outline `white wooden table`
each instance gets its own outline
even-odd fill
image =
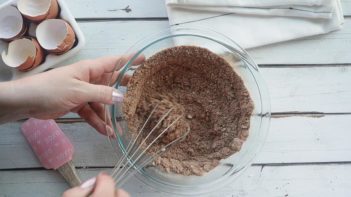
[[[333,33],[264,47],[249,51],[259,65],[270,90],[273,116],[269,135],[262,151],[240,181],[223,188],[224,196],[283,196],[319,196],[351,196],[351,0],[342,0],[345,17],[344,29]],[[163,0],[98,0],[66,0],[69,7],[78,21],[87,39],[87,45],[79,54],[64,64],[88,58],[124,53],[135,41],[148,34],[169,27]],[[44,170],[40,165],[20,132],[21,121],[0,125],[0,196],[59,196],[68,187],[62,178],[56,172]],[[109,144],[86,123],[74,118],[62,118],[57,121],[76,147],[75,162],[83,179],[94,176],[104,168],[111,168],[113,164]],[[132,178],[124,188],[134,196],[165,196],[165,194],[154,191]]]

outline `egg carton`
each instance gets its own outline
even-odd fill
[[[42,63],[37,67],[32,70],[25,72],[18,71],[17,69],[8,67],[3,61],[0,55],[0,81],[8,81],[17,79],[32,75],[54,68],[59,66],[58,63],[63,61],[71,57],[83,48],[85,44],[85,38],[74,17],[71,13],[66,4],[63,0],[57,0],[58,4],[60,8],[60,12],[58,17],[68,22],[71,26],[76,36],[76,42],[72,49],[65,53],[61,55],[47,54],[47,55],[43,63]],[[6,9],[7,6],[12,5],[17,7],[17,0],[10,0],[0,5],[0,13],[2,9]],[[8,43],[0,40],[0,53],[8,47]]]

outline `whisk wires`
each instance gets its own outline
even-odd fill
[[[113,170],[111,175],[114,179],[116,181],[116,185],[120,187],[122,185],[136,172],[140,170],[155,159],[161,154],[166,151],[167,148],[172,145],[185,138],[189,131],[189,130],[181,136],[173,140],[165,145],[159,150],[155,153],[148,157],[143,161],[139,162],[150,148],[157,143],[158,140],[173,126],[180,120],[181,116],[179,116],[176,118],[154,138],[149,140],[149,139],[160,125],[171,113],[175,108],[171,108],[165,113],[162,116],[148,133],[143,135],[143,132],[145,132],[146,125],[150,123],[151,118],[159,106],[158,103],[150,113],[142,126],[137,133],[137,135],[134,139],[129,142],[122,157],[118,161]],[[131,169],[135,170],[127,174]],[[148,141],[152,141],[147,145],[146,145]],[[136,166],[137,162],[141,163]]]

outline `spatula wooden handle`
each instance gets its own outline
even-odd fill
[[[81,184],[81,181],[76,170],[74,165],[73,165],[72,161],[70,161],[65,164],[57,169],[57,170],[64,178],[71,187],[73,187],[77,186]]]

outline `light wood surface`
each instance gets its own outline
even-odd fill
[[[264,64],[280,66],[281,65],[304,64],[346,64],[351,62],[351,56],[349,53],[351,46],[351,18],[347,17],[343,29],[334,33],[295,40],[249,50],[249,53],[258,64]],[[131,45],[145,36],[168,28],[168,20],[147,21],[139,20],[124,21],[118,20],[116,21],[80,21],[79,24],[87,40],[87,44],[83,50],[77,56],[61,64],[64,65],[82,59],[98,57],[104,55],[113,55],[125,53],[131,46]]]
[[[272,117],[270,131],[267,137],[267,141],[263,147],[261,152],[254,161],[255,165],[294,163],[318,163],[341,162],[351,162],[351,144],[349,139],[351,127],[351,115],[326,115],[322,117],[313,114],[304,116],[280,115]],[[116,161],[116,157],[106,138],[98,133],[86,123],[59,123],[60,127],[71,140],[75,147],[75,154],[73,162],[77,167],[110,167],[114,165]],[[9,123],[1,126],[2,137],[0,139],[0,165],[2,169],[33,168],[38,168],[40,165],[19,130],[20,123]]]
[[[209,195],[212,197],[216,196],[227,197],[260,197],[264,196],[271,197],[287,197],[291,196],[306,197],[317,196],[315,197],[326,196],[333,196],[337,197],[344,196],[349,196],[351,189],[350,185],[351,165],[340,165],[328,164],[326,165],[309,165],[281,166],[277,167],[269,166],[264,167],[258,166],[254,166],[249,168],[239,181],[233,182],[233,185],[228,185],[216,194]],[[20,170],[16,171],[0,171],[0,195],[5,196],[36,196],[55,197],[59,193],[68,188],[67,184],[57,173],[39,170],[23,171]],[[176,197],[176,195],[165,194],[154,191],[135,178],[131,178],[124,189],[131,193],[133,197],[143,197],[147,196],[158,197]],[[77,171],[84,180],[97,175],[102,170],[108,171],[110,169],[82,169]]]
[[[344,29],[329,34],[296,40],[263,47],[249,51],[260,67],[270,92],[273,116],[270,131],[265,144],[253,164],[239,180],[227,186],[217,193],[207,196],[230,197],[273,197],[307,196],[312,197],[347,197],[351,196],[351,38],[351,0],[342,0],[345,17]],[[61,65],[68,64],[83,59],[124,53],[135,42],[148,34],[159,31],[168,27],[167,14],[162,0],[121,0],[117,1],[103,0],[65,0],[86,36],[87,45],[78,55]],[[17,197],[26,196],[60,196],[68,186],[58,172],[43,170],[19,130],[21,122],[6,123],[0,126],[0,197],[5,196]],[[83,180],[94,176],[106,168],[113,166],[115,159],[110,146],[104,137],[100,135],[84,122],[80,122],[76,115],[70,114],[59,120],[59,125],[75,146],[76,153],[73,163],[80,168],[78,172]],[[124,188],[134,196],[173,196],[155,191],[135,179],[131,179]]]
[[[141,0],[120,0],[116,1],[106,0],[99,0],[98,2],[95,0],[65,0],[74,16],[79,19],[88,19],[95,18],[99,19],[114,18],[166,18],[167,16],[166,10],[164,8],[164,0],[147,0],[149,1]],[[351,0],[341,0],[345,15],[351,15]],[[0,0],[0,3],[7,1],[5,0]]]

